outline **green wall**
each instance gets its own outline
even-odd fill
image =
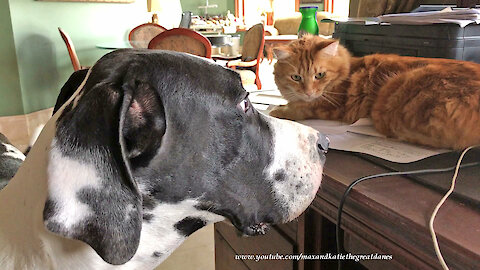
[[[112,3],[56,2],[29,0],[0,0],[0,52],[2,56],[0,60],[0,116],[14,115],[33,112],[53,106],[61,87],[73,71],[66,47],[56,28],[60,27],[70,35],[82,66],[91,66],[103,55],[110,51],[96,48],[96,44],[127,40],[129,30],[142,23],[148,22],[151,17],[146,11],[146,0],[137,0],[133,3],[126,4]],[[227,9],[234,13],[234,0],[210,0],[210,4],[218,4],[218,8],[208,10],[210,14],[226,14]],[[205,0],[181,0],[182,8],[199,14],[198,6],[205,5]]]
[[[209,5],[217,4],[219,6],[216,8],[209,8],[208,11],[209,15],[225,15],[229,9],[233,15],[235,11],[235,4],[234,0],[209,0]],[[205,6],[206,0],[181,0],[182,8],[185,11],[191,11],[195,15],[204,15],[204,9],[198,9],[198,6]]]
[[[29,0],[10,0],[11,23],[13,30],[17,59],[24,113],[28,113],[53,106],[60,89],[73,70],[65,45],[56,27],[60,27],[69,34],[74,44],[81,64],[85,66],[90,66],[108,51],[96,48],[96,44],[107,41],[120,40],[126,40],[128,31],[135,26],[148,20],[149,16],[146,12],[146,0],[138,0],[133,4],[99,3],[63,2],[48,2]],[[0,111],[4,115],[9,113]]]
[[[14,115],[23,113],[23,107],[19,79],[18,68],[12,29],[11,22],[10,24],[11,19],[8,1],[6,0],[0,0],[0,36],[2,37],[0,41],[0,52],[2,55],[0,58],[0,115]]]

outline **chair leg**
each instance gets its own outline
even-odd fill
[[[259,71],[260,63],[259,59],[257,59],[257,63],[254,70],[255,72],[256,77],[255,80],[255,84],[257,85],[257,89],[259,90],[263,87],[262,86],[259,76]]]
[[[262,85],[259,77],[257,73],[256,77],[255,82],[256,86],[257,84],[257,88],[259,91],[262,87]]]

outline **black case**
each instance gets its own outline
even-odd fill
[[[345,46],[354,56],[362,56],[375,53],[390,53],[407,56],[412,56],[438,58],[446,58],[470,61],[480,63],[480,26],[474,23],[470,24],[463,28],[455,24],[412,25],[370,25],[336,22],[333,37],[340,40],[341,44]]]

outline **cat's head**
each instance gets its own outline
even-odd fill
[[[350,55],[346,49],[340,45],[338,41],[333,39],[326,39],[319,36],[306,35],[301,38],[292,42],[287,46],[274,48],[274,52],[278,60],[274,68],[275,81],[282,95],[289,101],[311,101],[326,96],[332,91],[332,87],[339,84],[347,78],[350,71]]]

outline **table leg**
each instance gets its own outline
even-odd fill
[[[271,44],[265,44],[265,46],[267,54],[267,58],[269,62],[269,64],[271,64],[273,60],[273,45]]]

